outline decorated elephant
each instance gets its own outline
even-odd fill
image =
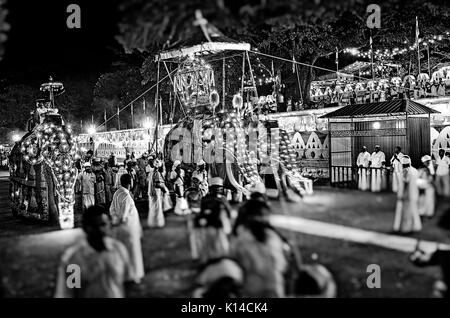
[[[62,229],[73,228],[74,224],[74,187],[78,171],[74,164],[75,151],[73,145],[70,127],[66,126],[61,116],[54,107],[53,99],[56,88],[60,87],[57,82],[49,82],[41,86],[42,91],[50,90],[50,98],[37,100],[38,111],[43,109],[42,104],[46,104],[47,111],[39,113],[39,120],[34,122],[34,125],[29,125],[29,130],[20,141],[16,143],[12,150],[9,158],[10,178],[10,197],[13,214],[35,219],[47,221],[59,225]]]

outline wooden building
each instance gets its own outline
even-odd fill
[[[430,122],[430,114],[438,112],[428,107],[408,99],[400,99],[390,101],[346,106],[325,115],[321,118],[328,118],[330,145],[329,149],[330,157],[330,167],[331,183],[342,182],[355,182],[356,175],[355,171],[357,158],[362,146],[366,146],[368,151],[372,153],[375,145],[379,145],[386,156],[386,163],[388,167],[396,146],[400,146],[403,153],[410,156],[414,167],[420,166],[421,156],[431,153]]]

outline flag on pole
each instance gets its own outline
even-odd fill
[[[418,73],[419,75],[421,71],[420,54],[419,35],[420,35],[418,19],[417,15],[416,17],[416,29],[415,33],[416,41],[417,50],[418,60]]]
[[[420,36],[419,27],[418,18],[416,15],[416,29],[415,33],[416,43],[417,47],[419,44],[419,34]]]
[[[374,65],[374,57],[373,46],[373,42],[372,35],[370,35],[369,43],[370,45],[371,61],[371,68],[372,78],[374,81],[375,76]],[[372,31],[371,32],[372,34]]]
[[[296,67],[296,62],[294,54],[293,53],[293,57],[292,72],[294,75]]]
[[[106,125],[107,119],[107,113],[105,108],[104,113],[104,121]]]
[[[119,112],[119,107],[117,107],[117,118],[118,130],[120,130],[120,114],[119,116],[120,110]]]
[[[271,72],[273,77],[275,77],[274,68],[274,63],[272,59],[271,62]]]
[[[339,70],[339,52],[338,47],[336,47],[335,60],[336,68],[336,72],[340,71]]]
[[[146,108],[146,104],[145,97],[143,97],[143,100],[142,105],[144,114],[145,114]]]

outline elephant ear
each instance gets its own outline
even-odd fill
[[[23,138],[20,150],[22,154],[25,161],[31,165],[33,165],[40,164],[44,159],[41,153],[41,149],[39,144],[39,140],[35,134],[36,133],[32,133],[24,139]]]

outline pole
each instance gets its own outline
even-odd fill
[[[146,104],[145,97],[143,97],[143,104],[142,102],[143,110],[143,114],[145,118],[146,115]]]
[[[156,158],[158,155],[158,133],[159,113],[159,108],[157,104],[155,104],[156,108],[156,124],[157,122],[155,129],[154,141],[155,145],[155,150]]]
[[[131,128],[134,129],[134,107],[133,102],[130,107],[131,113]]]
[[[225,95],[226,77],[226,67],[225,58],[223,58],[222,69],[222,110],[226,109],[225,108]]]
[[[427,49],[428,65],[428,73],[431,79],[431,74],[430,59],[430,53],[429,44],[427,45]]]
[[[242,62],[241,79],[241,90],[240,90],[243,101],[244,101],[244,87],[245,69],[245,53],[243,53],[242,58]],[[251,110],[253,106],[249,104],[249,102],[247,97],[247,105]],[[245,112],[245,106],[244,108],[244,114]],[[245,102],[244,103],[245,105]]]
[[[335,59],[336,67],[336,76],[337,76],[339,69],[339,52],[337,46],[336,49],[336,61]]]
[[[155,135],[156,147],[156,155],[158,155],[158,136],[159,112],[158,102],[159,98],[159,86],[160,68],[160,59],[158,59],[157,68],[157,81],[155,97],[155,104],[157,116],[157,122]]]
[[[370,44],[371,58],[371,62],[372,76],[372,80],[376,79],[375,78],[374,65],[374,56],[373,45],[372,32],[372,28],[370,31]]]
[[[160,96],[159,101],[159,110],[160,120],[159,125],[162,126],[163,124],[162,108],[162,99]]]
[[[119,107],[117,107],[117,118],[118,126],[118,130],[120,130],[120,114]]]
[[[105,108],[104,113],[104,117],[105,125],[105,129],[107,132],[107,113]]]
[[[420,74],[421,70],[420,58],[420,54],[419,31],[418,17],[416,15],[416,43],[417,47],[418,63],[418,74]]]
[[[256,97],[258,98],[258,92],[257,94],[256,84],[254,78],[253,72],[249,57],[248,52],[248,51],[245,52],[247,60],[249,67],[251,78],[252,79],[253,87],[255,90]],[[258,116],[260,112],[260,109],[258,106]]]
[[[303,96],[302,92],[300,80],[299,75],[298,68],[296,64],[295,67],[296,74],[298,85],[300,96],[301,101],[302,103],[302,107],[304,104]]]
[[[418,60],[418,74],[420,74],[421,70],[420,55],[420,51],[419,44],[417,44],[417,48]]]

